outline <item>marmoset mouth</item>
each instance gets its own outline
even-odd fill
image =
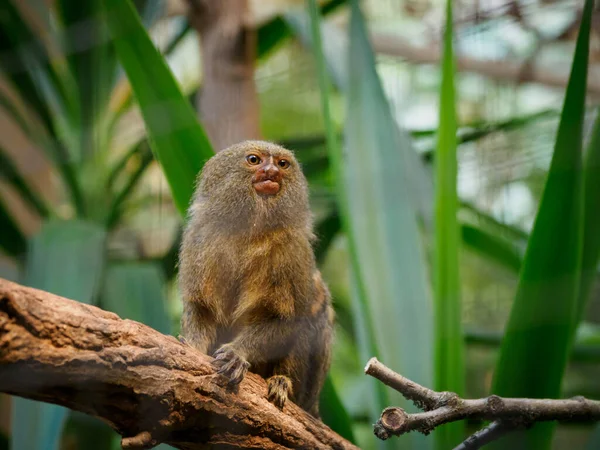
[[[253,183],[255,189],[257,193],[267,195],[274,195],[278,193],[280,189],[280,184],[275,181],[267,179],[268,180],[258,181]]]

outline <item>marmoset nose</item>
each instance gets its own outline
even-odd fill
[[[280,177],[280,171],[278,167],[271,161],[268,161],[263,167],[261,170],[263,172],[267,179],[270,179],[275,181],[279,179]]]

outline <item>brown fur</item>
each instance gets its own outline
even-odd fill
[[[179,282],[184,304],[182,320],[182,335],[188,343],[202,352],[214,355],[219,372],[228,377],[232,385],[239,383],[248,369],[266,378],[269,386],[268,399],[281,408],[288,397],[317,418],[319,395],[330,365],[333,318],[330,295],[316,267],[311,244],[314,240],[306,180],[298,163],[290,151],[271,143],[260,141],[246,141],[224,150],[213,157],[205,164],[191,205],[180,252]],[[246,157],[250,152],[276,164],[282,157],[290,161],[290,167],[280,170],[280,191],[274,195],[260,195],[251,183],[259,168],[248,163]]]

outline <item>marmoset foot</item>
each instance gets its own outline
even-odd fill
[[[268,386],[268,400],[276,406],[281,409],[282,409],[286,402],[288,397],[292,390],[292,385],[291,380],[286,376],[280,375],[276,375],[271,377],[267,380]]]
[[[237,386],[243,379],[250,365],[245,358],[238,354],[230,345],[226,344],[221,347],[215,352],[213,356],[215,359],[214,364],[218,369],[217,373],[224,376],[229,379],[229,386]]]

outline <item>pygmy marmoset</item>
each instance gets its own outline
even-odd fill
[[[315,417],[319,417],[318,405],[320,392],[330,365],[333,322],[334,316],[329,292],[316,266],[313,250],[312,216],[309,208],[307,182],[292,152],[272,143],[260,141],[247,141],[232,146],[218,153],[207,161],[200,175],[192,203],[189,209],[180,252],[179,282],[184,306],[180,332],[187,343],[202,352],[214,356],[218,372],[228,378],[231,385],[238,385],[248,369],[267,379],[269,400],[281,408],[289,398]]]

